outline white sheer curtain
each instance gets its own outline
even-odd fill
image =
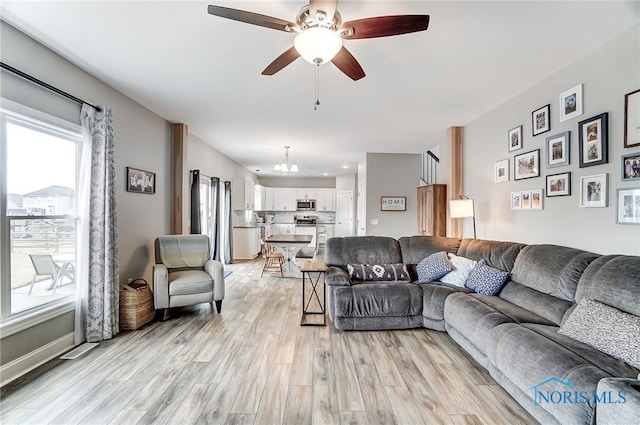
[[[81,153],[81,163],[79,191],[81,240],[77,264],[78,297],[76,312],[76,345],[86,341],[95,342],[112,338],[118,333],[119,325],[118,311],[119,305],[119,273],[117,239],[115,168],[114,161],[114,140],[110,107],[101,106],[99,111],[84,104],[81,113],[81,120],[85,138]]]

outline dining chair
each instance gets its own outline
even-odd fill
[[[262,277],[265,271],[273,271],[271,270],[279,271],[282,277],[284,277],[284,268],[285,258],[283,254],[277,249],[269,244],[269,242],[264,239],[260,239],[263,246],[262,254],[264,258],[264,264],[262,269],[261,276]]]

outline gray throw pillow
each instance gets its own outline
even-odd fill
[[[573,311],[561,326],[558,332],[597,349],[636,368],[640,369],[640,317],[622,311],[596,301],[582,299]]]
[[[447,254],[444,250],[430,255],[419,262],[416,267],[416,271],[418,276],[418,283],[428,283],[437,280],[452,270],[451,264],[448,260]]]
[[[410,277],[405,265],[401,263],[391,264],[375,265],[348,263],[347,268],[350,278],[362,281],[410,281]]]
[[[487,265],[485,261],[481,259],[474,267],[471,271],[466,281],[465,286],[473,290],[477,293],[485,295],[494,295],[498,294],[506,282],[509,276],[509,272],[500,270]]]

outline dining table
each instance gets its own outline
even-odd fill
[[[285,256],[284,275],[288,277],[302,277],[302,273],[299,266],[296,262],[296,255],[300,249],[309,245],[313,239],[312,235],[280,234],[274,234],[265,239],[272,246],[280,251]]]

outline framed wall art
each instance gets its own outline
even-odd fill
[[[622,157],[622,181],[636,180],[640,179],[640,152],[624,155]]]
[[[522,191],[520,192],[521,204],[521,209],[531,209],[531,191]]]
[[[640,224],[640,188],[625,188],[623,189],[617,189],[616,198],[616,223],[621,224]]]
[[[551,130],[550,121],[550,104],[548,104],[532,112],[532,132],[533,136],[535,136],[547,132]]]
[[[497,183],[505,182],[509,181],[509,159],[503,159],[505,160],[497,161],[494,165],[494,182]]]
[[[406,211],[406,197],[402,196],[381,196],[381,211]]]
[[[536,177],[540,177],[540,168],[539,164],[540,160],[540,149],[539,149],[514,156],[514,180],[519,180]]]
[[[511,192],[511,209],[513,210],[517,210],[521,209],[521,192]]]
[[[547,137],[546,142],[546,163],[548,168],[570,165],[570,131],[567,131],[553,136]]]
[[[624,142],[624,148],[640,146],[640,89],[638,89],[625,95]]]
[[[582,94],[583,92],[582,83],[560,94],[559,108],[560,110],[560,122],[562,122],[574,118],[583,114],[582,107]]]
[[[608,163],[608,113],[603,113],[582,121],[578,124],[579,140],[579,154],[580,158],[579,165],[580,168],[604,164]]]
[[[607,188],[608,174],[606,173],[581,177],[580,207],[602,208],[607,207],[607,201],[608,197]]]
[[[531,209],[534,210],[542,210],[543,208],[543,190],[541,189],[531,190]]]
[[[546,176],[546,197],[567,196],[571,196],[571,172],[565,172]]]
[[[508,148],[509,152],[521,149],[523,148],[522,131],[523,128],[521,124],[520,126],[514,128],[508,131]]]
[[[148,194],[154,194],[156,189],[155,182],[156,182],[155,173],[130,167],[126,167],[127,179],[126,190],[130,192]]]

